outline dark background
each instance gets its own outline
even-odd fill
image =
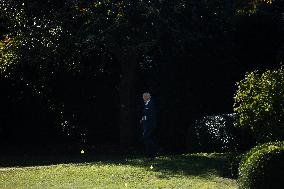
[[[193,132],[191,124],[196,120],[208,115],[215,115],[233,112],[233,96],[236,91],[236,82],[244,78],[246,72],[257,70],[264,70],[278,67],[283,57],[283,20],[279,12],[268,9],[264,12],[251,15],[235,15],[233,10],[222,7],[219,11],[215,7],[203,9],[205,4],[196,5],[196,13],[191,8],[174,14],[169,10],[173,3],[161,8],[161,15],[171,17],[167,23],[159,23],[157,43],[146,51],[138,50],[137,57],[129,98],[134,139],[132,145],[138,147],[140,134],[139,121],[143,104],[142,93],[146,91],[150,92],[156,104],[158,112],[158,127],[156,133],[158,143],[170,151],[182,151],[186,149],[186,140],[192,136]],[[32,146],[41,145],[62,147],[62,151],[67,150],[66,145],[75,148],[82,146],[119,145],[120,141],[120,110],[121,106],[119,86],[124,76],[119,60],[112,50],[97,47],[88,51],[88,55],[80,54],[80,72],[74,73],[63,66],[57,69],[48,68],[55,73],[51,75],[48,69],[43,72],[49,78],[41,85],[40,72],[33,66],[23,66],[16,69],[13,73],[15,77],[6,77],[0,74],[0,143],[6,151],[12,153],[13,149],[17,149],[16,154],[33,150]],[[8,19],[1,15],[1,34],[3,40],[10,31]],[[31,6],[34,14],[39,14],[41,8],[46,6],[35,3]],[[76,56],[76,51],[70,48],[59,60],[72,55]],[[38,86],[45,86],[43,95],[35,92]],[[214,18],[211,14],[215,11],[224,12],[221,16]],[[130,27],[144,20],[136,20],[129,21]],[[103,65],[104,72],[97,72],[97,65]],[[63,5],[49,1],[55,7],[62,7]],[[20,80],[19,73],[25,73],[24,79]],[[174,26],[179,32],[174,32],[170,26]],[[224,14],[225,9],[230,13]],[[50,147],[51,152],[56,148]],[[144,31],[143,27],[138,33]],[[83,37],[84,33],[78,35]],[[102,52],[96,49],[103,49]]]

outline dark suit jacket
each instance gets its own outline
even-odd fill
[[[143,128],[144,130],[153,129],[156,127],[156,111],[155,106],[153,100],[150,100],[147,105],[145,103],[143,110],[143,116],[146,116],[146,120],[143,121]]]

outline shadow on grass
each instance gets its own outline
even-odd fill
[[[160,172],[166,175],[192,175],[196,176],[209,177],[213,174],[222,177],[231,178],[231,172],[229,168],[229,163],[226,157],[226,155],[222,154],[213,154],[215,155],[209,154],[190,154],[186,155],[164,156],[151,161],[141,161],[140,159],[136,159],[128,160],[127,164],[134,166],[144,167],[148,169],[152,166],[152,170]]]
[[[209,177],[213,174],[214,176],[218,176],[228,178],[232,178],[230,173],[229,164],[226,154],[202,154],[168,155],[162,156],[150,161],[145,157],[136,155],[132,155],[127,157],[122,155],[102,155],[92,154],[88,155],[84,154],[78,154],[80,155],[40,156],[0,156],[0,167],[16,167],[39,166],[73,163],[82,163],[95,164],[99,163],[103,165],[105,164],[126,165],[134,166],[143,168],[162,173],[160,177],[166,178],[175,176],[188,175],[204,177]]]

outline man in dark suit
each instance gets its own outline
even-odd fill
[[[143,134],[142,134],[146,152],[149,157],[153,157],[156,155],[158,147],[157,146],[154,140],[153,134],[154,130],[156,127],[156,111],[154,103],[152,99],[150,93],[146,92],[144,93],[143,94],[143,99],[145,104],[144,105],[142,119],[141,117],[140,123],[142,124]]]

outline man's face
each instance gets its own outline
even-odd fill
[[[149,95],[145,94],[144,93],[143,98],[144,102],[147,102],[149,99],[150,98]]]

